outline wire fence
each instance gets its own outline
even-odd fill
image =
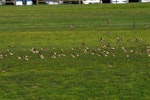
[[[84,27],[82,28],[91,27],[96,27],[94,28],[99,27],[128,27],[126,26],[131,27],[133,27],[133,23],[129,23],[127,24],[108,24],[110,25],[106,24],[98,24],[94,25],[90,24],[69,24],[55,25],[42,25],[38,24],[34,25],[28,25],[26,24],[22,25],[24,24],[18,25],[13,25],[15,24],[11,25],[7,25],[3,26],[1,24],[0,29],[3,29],[14,28],[12,29],[16,28],[14,29],[28,28],[66,28],[71,26],[72,25],[77,28],[78,27]],[[146,27],[149,28],[150,24],[150,23],[137,23],[134,25],[138,27],[142,26],[146,28]]]

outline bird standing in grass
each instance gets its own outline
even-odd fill
[[[56,57],[56,55],[52,55],[51,58],[55,59]]]
[[[7,47],[12,48],[15,47],[11,45]]]
[[[100,40],[101,43],[103,43],[105,39],[101,37]]]
[[[135,28],[135,20],[132,25],[133,28]]]
[[[14,54],[12,52],[8,52],[10,53],[8,54],[12,56]]]
[[[22,59],[19,55],[18,58],[19,60]]]
[[[127,54],[126,56],[127,58],[131,56]]]
[[[75,27],[72,25],[70,25],[70,29],[74,29]]]
[[[146,29],[149,28],[148,24],[145,24],[144,28]]]
[[[122,41],[122,38],[118,36],[117,35],[116,40],[117,44],[118,42]]]
[[[111,20],[109,19],[107,19],[107,24],[110,24],[111,22]]]
[[[73,58],[77,57],[75,55],[75,54],[72,53],[71,56]]]
[[[57,53],[55,51],[51,57],[51,58],[55,59],[57,55]]]
[[[136,42],[140,42],[140,38],[136,38],[135,41]]]
[[[3,57],[2,53],[1,55],[0,53],[0,59],[4,58]]]
[[[29,56],[25,55],[27,56],[24,56],[24,58],[27,62],[29,60]]]
[[[44,59],[44,55],[41,54],[40,57],[42,59]]]
[[[111,30],[110,32],[108,29],[107,34],[111,34]]]

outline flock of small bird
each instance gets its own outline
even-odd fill
[[[73,58],[76,58],[80,56],[87,55],[95,56],[108,57],[108,56],[115,57],[118,55],[125,55],[127,58],[131,56],[132,55],[148,55],[146,56],[150,57],[150,46],[148,45],[146,46],[145,44],[144,49],[143,47],[141,51],[139,51],[139,47],[135,47],[131,49],[124,47],[125,46],[117,47],[111,46],[110,43],[105,44],[105,39],[101,37],[99,41],[100,44],[99,47],[97,47],[90,49],[87,45],[86,47],[85,43],[81,43],[81,46],[77,48],[71,48],[70,50],[61,48],[60,49],[56,48],[52,48],[51,50],[47,50],[46,48],[41,48],[39,49],[32,47],[27,51],[31,52],[23,56],[15,55],[18,53],[14,53],[13,51],[14,46],[8,46],[7,50],[4,52],[3,53],[0,48],[0,52],[0,60],[4,58],[8,58],[10,56],[17,56],[18,61],[19,60],[23,60],[21,59],[28,61],[33,55],[33,54],[37,56],[37,57],[41,59],[45,59],[47,57],[54,59],[58,58],[67,57],[69,56]],[[122,37],[117,36],[115,40],[117,44],[123,41]],[[107,19],[106,21],[108,26],[108,28],[111,24],[111,19]],[[145,24],[144,28],[147,29],[149,28],[149,25],[147,24]],[[141,41],[138,37],[137,39],[136,37],[135,42],[141,42]],[[136,25],[135,20],[132,25],[133,29]],[[76,27],[72,25],[71,24],[70,29],[74,29]],[[111,33],[108,29],[107,33],[109,34]],[[128,42],[132,40],[130,39],[129,39]]]
[[[105,44],[105,40],[104,38],[100,38],[99,43],[100,45],[98,47],[92,48],[90,49],[87,45],[86,47],[85,43],[81,43],[81,46],[79,47],[67,49],[59,48],[53,48],[49,49],[45,48],[35,48],[33,47],[29,48],[28,53],[23,56],[20,56],[15,53],[13,48],[16,48],[13,46],[8,46],[7,50],[4,52],[3,53],[0,49],[0,60],[6,58],[10,57],[11,56],[17,57],[18,60],[25,60],[27,61],[31,59],[33,55],[39,59],[44,59],[49,58],[53,59],[67,57],[75,58],[86,55],[92,56],[109,57],[107,56],[114,57],[115,57],[119,55],[124,56],[128,58],[134,55],[141,55],[141,56],[145,55],[149,57],[150,57],[150,47],[149,45],[145,45],[143,48],[139,49],[139,47],[135,47],[131,49],[123,46],[115,47],[110,45],[109,43]],[[116,39],[116,41],[117,43],[122,41],[122,38],[117,36]],[[140,40],[141,39],[137,38],[136,37],[135,42],[139,42]],[[23,55],[22,53],[21,55]]]

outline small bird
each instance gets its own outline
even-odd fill
[[[116,40],[117,44],[118,42],[122,41],[122,38],[118,36],[117,35]]]
[[[36,50],[35,52],[36,54],[40,53],[40,51]]]
[[[111,47],[109,42],[108,44],[107,42],[106,46],[109,47]]]
[[[66,55],[65,54],[61,54],[61,57],[65,57]]]
[[[100,40],[101,43],[103,43],[105,39],[101,37]]]
[[[12,52],[8,52],[10,53],[8,54],[12,56],[14,54]]]
[[[115,50],[115,47],[110,48],[113,50]]]
[[[0,59],[4,58],[3,57],[2,53],[1,55],[0,53]]]
[[[148,53],[148,57],[150,57],[150,53]]]
[[[149,27],[146,23],[144,27],[145,29],[149,28]]]
[[[129,42],[133,40],[131,38],[126,41]]]
[[[76,54],[76,57],[79,57],[79,54]]]
[[[25,55],[27,56],[24,56],[24,58],[27,62],[29,60],[29,56]]]
[[[33,54],[34,53],[36,52],[35,48],[32,47],[30,50]]]
[[[3,73],[7,71],[3,70],[2,70]]]
[[[149,53],[150,53],[150,49],[146,49],[146,52]]]
[[[7,47],[12,48],[15,47],[11,45]]]
[[[93,52],[90,54],[94,56],[96,54]]]
[[[30,59],[26,58],[24,59],[27,61]]]
[[[64,52],[64,49],[61,48],[60,51],[63,52]]]
[[[136,38],[135,41],[135,42],[139,42],[140,40],[140,38]]]
[[[105,52],[108,56],[109,52],[108,51]]]
[[[150,46],[147,45],[146,48],[149,49],[150,49]]]
[[[61,54],[58,54],[58,57],[61,57]]]
[[[101,48],[105,49],[106,47],[107,46],[103,44]]]
[[[44,48],[40,48],[41,52],[42,51],[46,50]]]
[[[56,55],[58,53],[55,52],[52,54]]]
[[[115,57],[117,55],[113,54],[112,53],[112,57]]]
[[[19,55],[18,58],[19,60],[22,59]]]
[[[83,46],[87,45],[86,44],[84,41],[80,44]]]
[[[88,52],[88,49],[84,49],[83,52],[84,54]]]
[[[109,55],[105,54],[102,56],[106,57]]]
[[[121,47],[123,51],[124,49],[125,51],[125,47]]]
[[[135,51],[131,49],[130,52],[133,53]]]
[[[107,24],[110,24],[111,22],[111,20],[109,19],[107,19]]]
[[[30,51],[35,51],[35,49],[36,48],[32,47],[31,46]]]
[[[72,51],[74,51],[74,48],[71,48]]]
[[[131,56],[127,55],[126,55],[127,58]]]
[[[110,68],[112,68],[113,67],[111,63],[110,65],[107,66]]]
[[[6,57],[9,55],[5,54],[5,58]]]
[[[52,55],[51,58],[55,59],[56,57],[56,55]]]
[[[75,27],[72,25],[70,25],[70,29],[74,29]]]
[[[121,47],[124,52],[126,52],[128,51],[124,48],[126,47]]]
[[[41,54],[40,57],[42,59],[44,59],[44,55]]]
[[[111,34],[111,30],[110,32],[108,29],[107,34]]]
[[[132,25],[133,28],[135,28],[135,20]]]
[[[71,57],[74,58],[76,57],[75,54],[71,54]]]

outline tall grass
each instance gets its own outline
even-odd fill
[[[67,5],[49,6],[45,5],[33,6],[0,6],[0,57],[3,56],[0,60],[0,99],[37,99],[68,100],[85,100],[89,99],[96,100],[110,100],[114,99],[119,100],[136,100],[140,99],[144,100],[148,100],[150,91],[149,90],[149,70],[150,64],[149,57],[150,50],[149,52],[150,40],[149,36],[150,30],[150,18],[149,20],[150,14],[149,12],[150,8],[149,3],[139,4],[111,5]],[[110,19],[111,23],[107,23],[108,19]],[[148,24],[148,28],[144,26]],[[45,57],[41,59],[41,55]],[[33,52],[38,51],[38,54]],[[72,25],[75,28],[71,28]],[[133,28],[133,23],[135,24]]]

